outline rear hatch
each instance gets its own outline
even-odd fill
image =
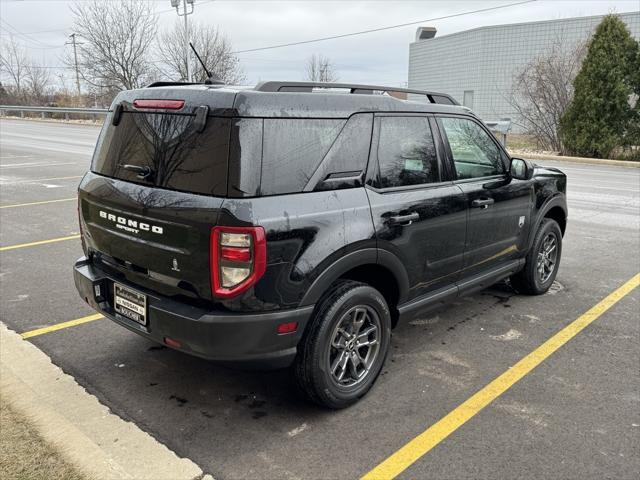
[[[80,185],[79,204],[84,246],[105,268],[114,270],[130,281],[166,295],[211,299],[209,257],[210,229],[216,225],[218,213],[227,192],[227,171],[231,122],[230,114],[235,92],[213,90],[200,86],[174,88],[153,88],[123,92],[116,99],[100,135],[92,161],[91,171]]]

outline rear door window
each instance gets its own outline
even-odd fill
[[[264,119],[264,127],[261,194],[268,195],[301,192],[336,139],[345,123],[344,119]]]
[[[200,194],[225,196],[227,188],[227,170],[231,119],[208,117],[205,129],[200,132],[194,124],[195,116],[191,115],[155,112],[151,113],[132,112],[124,111],[118,125],[114,127],[108,119],[103,128],[92,163],[92,171],[99,174],[126,181],[155,187]]]
[[[385,116],[376,118],[380,125],[377,155],[380,170],[378,184],[378,188],[387,188],[434,183],[440,181],[436,149],[428,118],[419,116],[402,117],[396,116]]]

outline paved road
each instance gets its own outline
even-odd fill
[[[30,339],[121,417],[134,421],[179,454],[189,457],[218,479],[253,478],[356,478],[368,471],[640,271],[640,170],[628,168],[539,162],[561,168],[569,177],[570,220],[558,280],[550,293],[541,297],[517,296],[504,284],[460,301],[433,315],[400,326],[393,332],[392,351],[377,386],[356,406],[340,412],[321,411],[296,398],[286,372],[258,373],[230,370],[149,343],[104,319]],[[634,291],[499,398],[408,469],[398,478],[637,478],[640,473],[640,291]],[[6,246],[77,234],[75,191],[80,177],[88,167],[98,129],[94,127],[2,119],[0,123],[0,206],[58,200],[62,201],[0,209],[0,245]],[[70,268],[82,251],[77,239],[0,252],[0,318],[18,333],[92,314],[74,290]]]

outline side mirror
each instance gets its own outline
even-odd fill
[[[518,158],[512,158],[510,165],[510,174],[511,178],[522,180],[530,180],[533,176],[534,168],[533,164],[529,161],[524,159]]]

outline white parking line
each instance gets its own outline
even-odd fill
[[[567,164],[558,165],[547,164],[543,166],[556,167],[563,171],[570,172],[574,172],[589,173],[603,175],[623,176],[627,177],[630,176],[634,176],[640,178],[640,176],[635,168],[631,167],[612,167],[612,169],[618,169],[621,171],[584,168],[578,168],[565,165]]]
[[[65,165],[81,165],[81,163],[75,162],[50,162],[46,163],[40,162],[35,162],[34,163],[8,164],[4,165],[0,164],[0,168],[28,168],[43,167],[47,167]]]
[[[609,190],[639,193],[640,191],[640,185],[637,189],[629,188],[623,188],[615,186],[605,186],[586,184],[578,184],[569,182],[568,187],[570,191],[572,187],[588,188],[592,189]]]
[[[51,181],[58,180],[77,179],[82,178],[82,175],[78,175],[76,176],[57,177],[49,178],[34,179],[22,180],[12,180],[5,178],[0,177],[0,185],[26,184],[42,184],[41,182]]]

